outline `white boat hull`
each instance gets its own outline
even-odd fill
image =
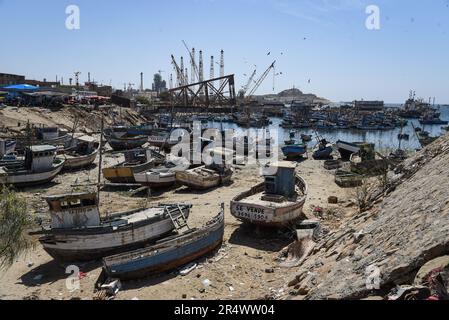
[[[24,186],[40,184],[46,183],[52,181],[57,174],[61,171],[64,165],[63,161],[59,164],[54,166],[51,170],[44,172],[36,172],[38,173],[28,172],[24,171],[23,173],[14,174],[14,172],[10,174],[6,172],[0,167],[0,184],[12,185],[19,186]]]
[[[96,150],[96,151],[89,155],[82,156],[76,157],[72,157],[66,158],[65,164],[64,165],[64,169],[67,169],[72,170],[81,168],[86,167],[92,164],[95,160],[97,156],[98,152],[98,150]]]
[[[288,202],[284,205],[280,203],[259,204],[252,201],[247,201],[248,198],[258,193],[262,194],[265,188],[265,184],[261,183],[250,190],[243,193],[235,197],[231,202],[231,214],[238,219],[244,222],[259,225],[281,227],[298,220],[303,216],[303,207],[307,196],[308,188],[306,182],[298,176],[297,179],[297,185],[301,190],[302,196],[298,196],[297,200],[293,202]]]
[[[155,187],[163,187],[173,185],[176,181],[176,173],[174,172],[163,173],[159,173],[148,171],[149,172],[145,172],[135,173],[134,176],[136,183],[146,186]]]

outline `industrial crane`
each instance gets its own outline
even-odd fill
[[[185,41],[184,40],[182,41],[184,45],[190,56],[191,64],[193,68],[196,78],[199,79],[199,70],[197,65],[195,61],[195,57],[194,57],[192,52],[189,48]]]
[[[254,94],[266,78],[272,69],[274,69],[276,61],[274,61],[262,75],[256,82],[254,86],[252,87],[247,96],[248,99],[250,99]]]
[[[241,90],[243,96],[246,95],[246,94],[249,89],[251,84],[252,84],[257,71],[256,69],[255,69],[252,74],[249,78],[247,84],[243,87],[242,92]]]
[[[184,73],[178,65],[173,55],[171,55],[172,63],[175,70],[177,74],[181,86],[182,86],[188,83],[185,77]]]

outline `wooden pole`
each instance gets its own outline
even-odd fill
[[[98,171],[97,191],[97,206],[100,207],[100,191],[101,175],[102,165],[103,151],[102,153],[103,147],[103,138],[104,122],[104,118],[102,113],[101,118],[101,123],[100,142],[100,149]]]

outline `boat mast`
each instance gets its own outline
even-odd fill
[[[103,147],[103,139],[104,121],[104,117],[102,113],[101,118],[100,141],[99,160],[98,171],[97,192],[97,205],[99,210],[100,204],[100,189],[101,175],[102,165],[103,151],[102,153]]]

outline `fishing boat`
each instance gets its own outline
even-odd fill
[[[350,158],[352,154],[357,152],[360,150],[360,146],[364,144],[361,142],[357,142],[351,143],[340,140],[338,140],[335,145],[335,146],[340,154],[343,161],[349,161]]]
[[[266,226],[281,227],[286,226],[300,219],[303,215],[302,210],[307,196],[308,188],[306,183],[295,171],[296,166],[293,162],[284,161],[275,164],[267,165],[264,169],[264,173],[265,181],[246,191],[236,196],[231,202],[231,214],[236,218],[246,223]]]
[[[116,255],[107,257],[103,259],[103,272],[111,278],[116,278],[124,280],[138,279],[162,272],[169,271],[187,264],[214,251],[222,244],[224,233],[224,206],[222,205],[220,213],[210,221],[205,224],[202,228],[189,230],[182,234],[169,238],[164,239],[160,242],[145,248]]]
[[[35,134],[41,145],[65,145],[65,143],[71,139],[71,136],[68,131],[63,129],[59,129],[58,127],[43,127],[39,128],[35,128]]]
[[[0,184],[13,185],[18,187],[42,184],[52,181],[61,170],[63,168],[65,160],[63,159],[56,158],[57,147],[46,145],[40,146],[33,146],[25,148],[25,160],[8,162],[2,162],[0,168]]]
[[[217,186],[223,184],[230,182],[233,172],[233,170],[229,167],[223,166],[211,165],[209,166],[203,166],[184,171],[180,171],[176,173],[176,180],[181,184],[197,190],[204,190],[212,188]]]
[[[169,204],[149,208],[145,208],[119,213],[114,213],[105,218],[100,217],[97,193],[70,193],[46,197],[45,199],[49,206],[49,211],[51,219],[51,225],[41,230],[29,233],[33,235],[40,235],[39,241],[46,252],[56,260],[65,261],[86,261],[93,260],[128,250],[137,249],[170,233],[177,228],[177,221],[187,222],[190,212],[191,205]]]
[[[307,145],[303,143],[293,143],[295,144],[287,145],[281,148],[282,152],[287,159],[295,159],[299,158],[303,156],[307,153]]]
[[[166,161],[160,164],[153,166],[146,170],[139,171],[134,173],[134,178],[137,183],[146,186],[157,188],[169,187],[176,183],[176,174],[178,171],[182,171],[186,170],[190,167],[190,163],[187,159],[179,157],[169,156]]]
[[[328,143],[327,140],[323,139],[322,139],[315,148],[312,156],[315,160],[328,159],[329,159],[333,151],[333,147],[332,144]]]
[[[125,152],[125,161],[113,166],[102,169],[103,174],[104,178],[113,183],[137,183],[133,174],[145,171],[151,168],[156,164],[162,162],[160,161],[165,161],[165,157],[158,153],[152,150],[140,149],[142,150],[133,150]]]
[[[74,170],[86,167],[94,163],[95,160],[99,151],[100,145],[93,137],[87,136],[80,136],[72,140],[69,147],[64,150],[64,154],[65,160],[64,169],[69,170]]]
[[[427,112],[421,117],[419,121],[421,125],[447,125],[449,122],[441,119],[439,117],[440,115],[441,114],[433,110]]]
[[[128,150],[139,148],[141,148],[147,141],[148,137],[146,136],[131,136],[125,135],[121,137],[117,137],[112,135],[105,135],[105,138],[113,150],[117,151]]]

